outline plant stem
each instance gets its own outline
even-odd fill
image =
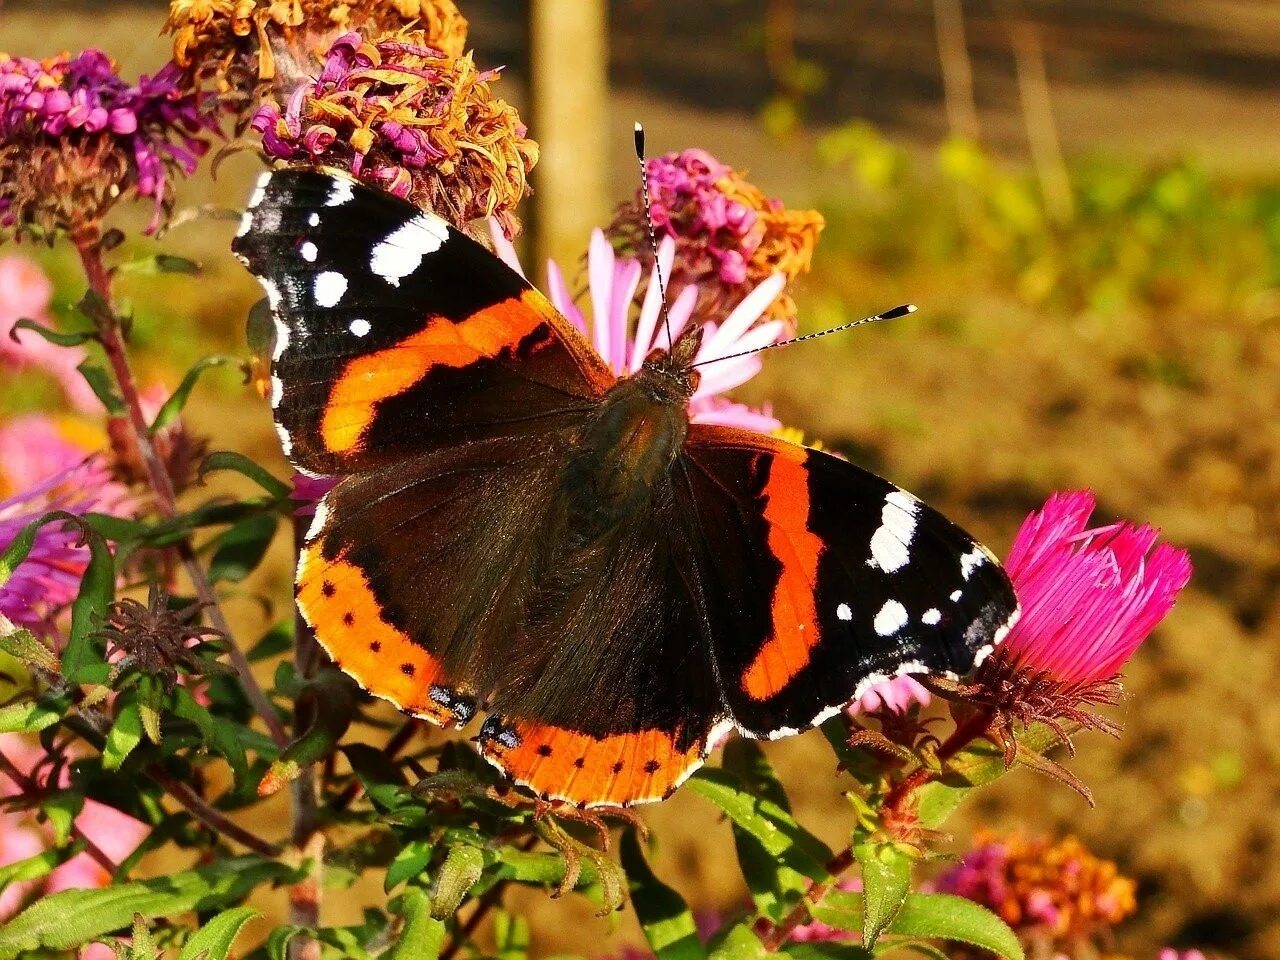
[[[958,725],[936,751],[937,761],[944,762],[949,760],[987,731],[992,720],[992,711],[983,709],[976,712]],[[925,766],[919,766],[891,788],[883,804],[883,809],[898,811],[914,792],[937,778],[939,773]]]
[[[73,819],[70,834],[83,844],[85,853],[110,875],[114,876],[119,866],[84,833]],[[21,793],[26,796],[35,796],[40,792],[40,788],[36,782],[22,773],[7,756],[0,752],[0,771],[11,780]]]
[[[810,919],[810,904],[817,904],[854,863],[855,858],[851,845],[833,857],[824,867],[829,879],[822,881],[812,881],[802,900],[778,924],[768,924],[761,930],[756,930],[766,952],[776,952],[785,945],[796,928]]]
[[[176,494],[171,478],[151,439],[149,426],[142,408],[140,394],[130,366],[118,319],[111,304],[111,274],[104,264],[98,246],[92,243],[78,243],[77,247],[89,286],[107,307],[107,315],[93,318],[97,324],[99,337],[128,415],[128,420],[160,512],[168,520],[178,515]],[[246,656],[234,640],[213,588],[196,556],[189,539],[182,539],[176,548],[200,602],[207,608],[211,624],[225,636],[231,662],[255,711],[261,716],[273,739],[283,747],[288,741],[287,734],[275,709],[254,676]]]
[[[234,840],[254,852],[269,858],[278,857],[281,852],[280,848],[242,827],[212,806],[189,785],[171,776],[160,768],[153,766],[147,769],[147,775],[161,786],[191,814],[215,832]]]

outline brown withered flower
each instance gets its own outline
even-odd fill
[[[198,622],[203,604],[193,603],[174,609],[169,596],[153,582],[146,605],[129,597],[117,600],[108,607],[103,624],[94,634],[106,642],[108,657],[113,657],[113,681],[117,682],[128,675],[135,673],[156,678],[169,690],[178,684],[180,672],[194,676],[231,672],[230,668],[215,659],[221,647],[222,632]]]
[[[353,32],[335,40],[317,77],[302,84],[282,104],[271,101],[261,106],[251,125],[261,134],[264,153],[271,159],[335,167],[434,212],[461,227],[478,218],[497,217],[510,237],[518,227],[512,210],[530,191],[528,179],[539,153],[514,108],[493,94],[497,71],[480,70],[469,55],[457,59],[441,55],[430,46],[430,37],[421,31],[409,31],[368,42]]]

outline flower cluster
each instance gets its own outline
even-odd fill
[[[741,174],[700,149],[692,149],[648,159],[646,169],[653,224],[658,235],[671,237],[678,242],[674,282],[701,285],[698,314],[720,319],[741,300],[745,293],[778,272],[790,280],[808,270],[824,218],[815,210],[787,210],[780,201],[768,197]],[[648,228],[642,191],[618,209],[608,231],[612,240],[625,252],[649,260]],[[794,325],[796,308],[789,296],[780,292],[769,308],[769,316]]]
[[[423,31],[412,31],[365,43],[357,32],[343,35],[330,46],[319,76],[296,87],[283,106],[273,101],[263,105],[252,120],[269,158],[335,166],[462,225],[481,217],[498,216],[509,236],[515,231],[514,206],[530,192],[527,178],[539,155],[515,109],[492,93],[497,71],[480,71],[469,56],[457,58],[442,55]]]
[[[1158,530],[1121,521],[1097,528],[1087,527],[1096,503],[1091,492],[1072,492],[1051,496],[1041,511],[1031,514],[1021,527],[1005,563],[1020,602],[1021,616],[1001,646],[985,663],[976,678],[984,696],[1007,716],[1025,723],[1064,720],[1105,729],[1108,725],[1087,710],[1088,705],[1113,702],[1118,694],[1117,676],[1142,642],[1171,609],[1192,575],[1188,552],[1158,541]]]
[[[287,85],[309,75],[312,58],[324,51],[338,34],[354,30],[373,36],[412,25],[425,34],[425,44],[444,56],[457,57],[464,53],[468,24],[452,0],[172,0],[165,29],[173,38],[174,60],[198,83],[212,79],[234,108],[243,108],[267,82],[276,81]]]
[[[998,913],[1026,942],[1042,941],[1061,949],[1069,949],[1103,935],[1136,910],[1135,881],[1120,875],[1115,864],[1097,857],[1072,836],[1056,842],[1012,836],[1001,839],[986,835],[978,837],[978,845],[955,867],[937,879],[936,889],[975,901]]]
[[[102,217],[127,192],[152,201],[154,210],[147,232],[158,230],[172,204],[171,179],[180,174],[189,175],[208,146],[206,136],[214,127],[199,95],[183,90],[181,72],[171,64],[131,85],[121,78],[113,61],[100,51],[89,48],[74,57],[66,54],[42,61],[0,54],[0,229],[44,238],[63,230],[81,240],[96,241]]]

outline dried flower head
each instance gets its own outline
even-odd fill
[[[179,671],[195,676],[229,672],[229,667],[212,658],[220,648],[221,631],[200,624],[198,620],[203,604],[193,603],[174,609],[168,596],[153,582],[146,605],[128,597],[113,603],[107,610],[102,627],[95,633],[108,644],[108,656],[114,660],[113,674],[116,681],[135,673],[159,679],[165,687],[171,689],[178,683]]]
[[[698,315],[720,320],[752,289],[779,272],[789,281],[808,270],[824,219],[816,210],[787,210],[780,201],[768,197],[746,178],[705,151],[692,149],[648,159],[646,169],[654,228],[659,236],[672,236],[678,245],[672,284],[698,284],[705,288],[698,305]],[[612,240],[627,254],[651,261],[642,192],[619,208],[608,231]],[[784,291],[771,304],[766,316],[794,325],[796,307]]]
[[[269,158],[337,167],[462,225],[481,217],[497,216],[510,236],[517,225],[511,210],[530,192],[527,176],[538,159],[538,149],[513,107],[492,94],[497,71],[480,71],[470,57],[442,57],[420,30],[364,42],[355,32],[342,36],[330,47],[320,76],[297,87],[283,108],[275,101],[263,105],[251,125],[262,134],[264,151]]]
[[[468,24],[452,0],[171,0],[165,31],[173,36],[174,59],[197,84],[213,80],[230,107],[238,111],[271,90],[286,90],[313,72],[312,65],[339,35],[355,30],[372,37],[412,26],[423,34],[423,43],[444,56],[459,57],[465,50]]]
[[[89,48],[74,57],[67,54],[41,61],[0,54],[0,233],[26,234],[42,239],[62,230],[90,243],[98,238],[102,218],[119,199],[129,194],[152,201],[154,209],[147,233],[157,230],[172,206],[171,179],[192,173],[208,145],[206,136],[214,127],[199,95],[181,89],[181,73],[173,63],[131,85],[119,76],[116,65],[103,52]]]
[[[977,847],[965,855],[961,863],[938,878],[935,889],[970,899],[996,912],[1026,942],[1042,948],[1044,957],[1059,949],[1075,956],[1135,911],[1136,882],[1121,875],[1113,862],[1096,857],[1074,836],[1055,842],[1045,839],[1025,839],[1016,835],[1001,838],[979,833]]]
[[[1091,711],[1093,706],[1115,702],[1120,692],[1118,674],[1153,629],[1168,614],[1192,573],[1187,551],[1157,542],[1158,530],[1122,522],[1088,529],[1096,499],[1086,491],[1051,496],[1041,511],[1031,514],[1021,527],[1005,564],[1020,602],[1021,616],[1001,645],[977,672],[978,699],[996,708],[1005,722],[1057,724],[1061,720],[1115,732],[1114,726]]]

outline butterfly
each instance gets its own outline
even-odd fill
[[[992,651],[1018,614],[1009,580],[990,551],[914,496],[836,456],[754,431],[690,422],[687,404],[699,380],[692,363],[702,335],[695,323],[667,351],[655,350],[633,376],[618,377],[549,301],[485,247],[428,212],[336,172],[295,168],[263,175],[232,248],[264,286],[275,323],[270,399],[284,452],[299,471],[342,478],[321,501],[302,547],[296,577],[297,607],[335,664],[373,694],[441,727],[463,727],[485,712],[475,743],[484,757],[533,794],[588,808],[664,800],[702,763],[724,732],[771,739],[798,733],[832,716],[878,681],[909,673],[965,674]]]

